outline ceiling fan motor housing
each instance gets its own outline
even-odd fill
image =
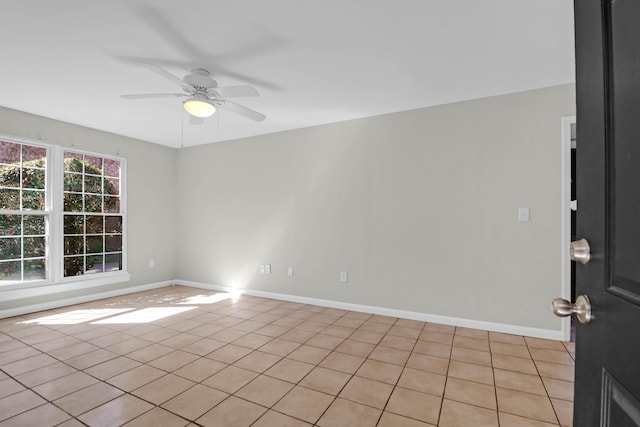
[[[198,92],[205,92],[211,88],[217,88],[218,86],[217,82],[213,79],[208,71],[203,69],[193,69],[190,74],[184,77],[184,82],[195,88]]]
[[[224,87],[220,87],[207,70],[199,68],[192,69],[190,74],[180,78],[153,64],[144,64],[149,68],[165,78],[179,85],[185,94],[170,93],[150,94],[122,95],[122,97],[128,99],[174,97],[187,97],[183,104],[186,111],[194,117],[208,117],[214,114],[217,106],[221,106],[254,121],[260,122],[266,119],[265,115],[227,99],[227,97],[254,97],[260,95],[253,87],[246,85],[240,85]]]

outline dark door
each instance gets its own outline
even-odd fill
[[[578,324],[576,334],[576,365],[574,425],[580,427],[599,425],[617,427],[640,426],[640,82],[640,0],[575,0],[577,91],[577,139],[580,145],[577,155],[578,205],[576,237],[587,239],[591,246],[591,262],[576,267],[576,294],[589,296],[594,317],[589,324]]]

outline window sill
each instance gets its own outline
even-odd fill
[[[27,283],[22,283],[0,286],[0,300],[7,301],[35,297],[85,289],[120,283],[126,282],[130,280],[131,276],[128,272],[119,271],[112,273],[104,273],[99,275],[99,277],[91,277],[83,276],[66,278],[56,282],[47,281]]]

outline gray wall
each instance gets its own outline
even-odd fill
[[[184,149],[176,150],[11,110],[0,108],[0,133],[128,158],[129,283],[74,291],[54,298],[65,298],[176,279],[379,307],[558,331],[561,323],[549,314],[549,300],[561,294],[561,117],[575,115],[574,85],[556,87]],[[0,309],[39,303],[51,298],[0,302]],[[531,221],[523,224],[517,221],[518,207],[531,208]],[[259,274],[259,264],[272,264],[272,275]],[[349,271],[349,283],[339,283],[339,271]],[[287,266],[295,267],[295,276],[286,277]],[[156,269],[148,268],[148,259],[156,259]]]
[[[575,94],[573,84],[537,90],[184,149],[178,152],[177,205],[177,279],[431,314],[558,331],[561,323],[549,313],[550,300],[561,294],[561,117],[575,114]],[[518,223],[518,207],[531,208],[531,222]],[[259,274],[259,264],[272,264],[272,275]],[[339,271],[349,272],[349,283],[339,283]],[[294,277],[286,277],[287,266],[295,267]]]
[[[175,210],[174,206],[176,150],[169,148],[41,117],[0,107],[0,135],[26,138],[103,154],[120,156],[127,159],[128,263],[128,270],[132,278],[129,282],[105,287],[82,289],[80,285],[77,291],[45,297],[33,298],[26,300],[2,301],[2,296],[0,291],[0,309],[4,309],[40,303],[53,299],[63,299],[96,293],[172,280],[175,276]],[[150,270],[148,260],[154,258],[157,266]]]

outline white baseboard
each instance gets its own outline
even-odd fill
[[[184,280],[174,280],[174,284],[224,292],[236,292],[248,295],[305,304],[309,304],[327,307],[375,314],[441,324],[486,330],[494,332],[563,341],[563,330],[551,330],[527,327],[523,326],[482,321],[408,311],[328,300],[246,289],[235,289],[228,287]]]
[[[551,330],[527,327],[523,326],[482,321],[453,317],[364,305],[285,294],[245,289],[240,290],[218,285],[182,280],[171,280],[161,282],[70,298],[53,300],[42,303],[0,310],[0,319],[9,317],[22,315],[102,299],[179,284],[196,288],[225,292],[236,292],[247,295],[299,303],[381,315],[448,325],[479,329],[503,333],[562,341],[564,337],[562,330]]]
[[[164,281],[150,284],[124,288],[111,291],[103,292],[64,299],[53,300],[42,303],[0,310],[0,319],[10,317],[68,306],[117,296],[169,286],[174,284],[174,281]]]

